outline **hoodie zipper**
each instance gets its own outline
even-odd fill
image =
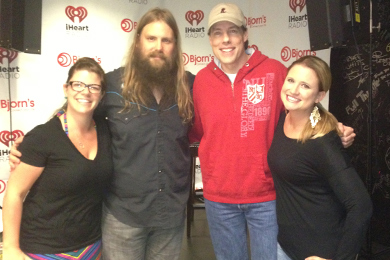
[[[236,112],[236,105],[235,101],[234,88],[234,84],[232,81],[231,86],[232,90],[233,102],[233,111]]]

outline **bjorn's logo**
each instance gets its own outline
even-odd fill
[[[306,0],[289,0],[289,5],[292,10],[296,13],[297,13],[297,9],[298,7],[300,8],[299,12],[303,12],[302,11],[306,4]]]
[[[133,24],[132,20],[128,19],[123,19],[121,22],[121,26],[122,30],[126,32],[130,32],[134,29],[135,29],[137,24],[135,21]]]
[[[8,63],[10,63],[17,58],[18,54],[16,51],[5,49],[0,47],[0,64],[3,64],[4,59],[8,59]]]
[[[20,130],[15,130],[11,132],[7,131],[1,131],[0,134],[0,142],[9,147],[9,145],[10,141],[14,141],[21,136],[24,136],[24,133]]]
[[[63,53],[65,52],[58,54],[57,60],[60,66],[61,65],[63,67],[67,67],[72,63],[72,59],[70,55],[67,53]]]
[[[202,65],[202,66],[206,65],[210,62],[214,60],[214,56],[210,54],[210,55],[207,56],[193,55],[185,53],[183,53],[183,61],[184,65],[188,65],[190,63],[194,65]]]
[[[188,11],[185,16],[185,18],[192,26],[196,26],[203,20],[204,16],[204,15],[203,11],[199,10],[198,10],[194,12],[192,11]],[[194,25],[194,20],[197,23]]]
[[[260,17],[244,17],[246,22],[246,25],[249,27],[259,27],[266,26],[266,20],[267,20],[265,15],[264,15]]]
[[[290,49],[289,47],[285,46],[281,51],[281,59],[285,62],[289,61],[292,58],[299,59],[300,57],[309,55],[316,56],[316,52],[314,51],[308,50]]]
[[[69,19],[72,20],[73,24],[75,21],[75,17],[78,17],[80,23],[87,17],[88,13],[86,9],[87,8],[82,7],[78,7],[76,8],[72,6],[67,6],[65,10],[65,12]]]
[[[67,67],[71,65],[72,64],[76,63],[76,61],[81,57],[79,56],[71,55],[67,53],[63,52],[64,53],[60,53],[57,57],[57,61],[59,65],[63,67]],[[93,59],[99,64],[101,64],[101,58],[99,58],[96,56],[94,57],[90,57]]]

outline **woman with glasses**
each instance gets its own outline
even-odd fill
[[[109,131],[104,120],[94,119],[93,114],[106,89],[103,70],[97,62],[90,58],[80,58],[69,70],[67,82],[62,86],[67,101],[59,113],[46,123],[38,126],[26,134],[23,142],[19,147],[22,154],[21,163],[11,174],[3,204],[4,240],[4,252],[3,259],[7,260],[26,259],[100,259],[101,251],[101,223],[102,201],[105,189],[111,175],[112,168]]]

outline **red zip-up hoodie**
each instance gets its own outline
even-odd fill
[[[275,200],[275,193],[273,180],[267,162],[267,152],[270,147],[276,126],[281,112],[284,108],[280,97],[280,93],[287,71],[285,66],[278,61],[271,59],[257,51],[255,51],[244,66],[239,70],[233,84],[222,70],[213,61],[198,73],[195,79],[193,94],[195,114],[194,124],[190,134],[190,141],[200,141],[199,151],[204,193],[205,198],[215,202],[240,204],[245,203],[255,203]]]

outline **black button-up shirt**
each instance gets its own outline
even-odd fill
[[[189,193],[190,164],[189,141],[187,135],[189,125],[183,124],[178,112],[178,106],[174,104],[168,108],[161,110],[156,102],[150,107],[142,106],[141,115],[137,108],[133,109],[129,112],[118,113],[124,108],[124,101],[121,95],[122,89],[121,73],[123,69],[117,69],[112,72],[105,74],[108,88],[97,113],[104,115],[108,120],[112,138],[112,148],[114,168],[113,179],[105,203],[109,210],[117,219],[126,224],[135,227],[174,227],[183,223],[186,205]],[[194,76],[188,72],[191,89]]]

